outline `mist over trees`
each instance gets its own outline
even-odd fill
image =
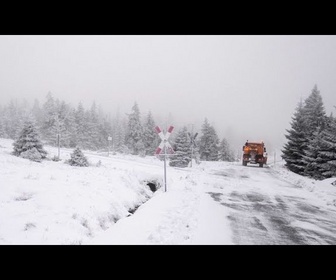
[[[94,101],[90,108],[85,108],[81,102],[74,106],[56,98],[49,92],[42,103],[35,98],[31,106],[24,99],[21,103],[16,100],[11,100],[8,105],[0,105],[0,137],[17,140],[24,126],[25,120],[30,119],[34,122],[34,128],[38,134],[42,144],[57,146],[60,138],[60,147],[69,148],[75,148],[98,151],[107,151],[109,145],[114,152],[144,156],[153,156],[161,140],[155,130],[156,122],[150,110],[143,115],[136,101],[128,113],[122,114],[118,111],[114,116],[106,114]],[[187,127],[182,124],[172,136],[169,140],[173,145],[176,153],[174,165],[187,166],[192,157],[196,159],[215,161],[221,160],[230,161],[232,152],[225,137],[220,144],[216,131],[206,118],[204,123],[197,139],[191,139]],[[113,138],[110,144],[107,137]],[[170,112],[169,119],[173,118]]]
[[[284,145],[282,158],[285,160],[287,168],[295,173],[320,180],[331,177],[336,176],[336,137],[335,118],[331,115],[327,117],[321,95],[316,84],[309,95],[304,102],[300,101],[292,118],[291,129],[286,130],[285,136],[289,141]]]

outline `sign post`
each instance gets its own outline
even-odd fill
[[[167,191],[166,172],[166,167],[167,145],[169,149],[170,147],[171,152],[174,153],[174,151],[172,147],[168,141],[168,139],[173,130],[174,126],[170,126],[166,134],[164,135],[160,128],[157,126],[156,125],[155,129],[162,141],[158,147],[155,152],[156,155],[159,155],[163,147],[164,149],[164,178],[165,192]]]
[[[108,156],[109,158],[110,150],[110,142],[112,141],[112,137],[110,136],[108,136],[108,142],[109,140],[108,144],[109,142],[108,147]]]
[[[57,137],[58,151],[58,160],[60,160],[60,135],[58,132]]]

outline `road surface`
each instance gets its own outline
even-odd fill
[[[234,244],[255,245],[289,245],[336,244],[336,211],[330,207],[319,202],[313,192],[311,192],[281,178],[280,175],[271,168],[267,167],[261,168],[255,165],[244,166],[236,165],[228,169],[220,170],[209,170],[209,175],[218,177],[215,187],[207,192],[213,199],[217,203],[228,209],[231,230]]]

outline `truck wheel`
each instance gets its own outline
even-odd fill
[[[247,166],[247,162],[244,161],[242,162],[243,166]]]
[[[259,163],[259,167],[263,167],[263,163]]]

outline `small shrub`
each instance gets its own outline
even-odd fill
[[[74,153],[70,154],[71,158],[67,161],[65,162],[73,166],[88,167],[89,165],[89,163],[87,159],[84,155],[82,151],[81,151],[79,147],[78,147],[72,152]]]
[[[36,225],[32,223],[26,223],[24,229],[24,231],[31,230],[29,229],[36,228]]]
[[[40,162],[42,161],[42,157],[38,150],[34,147],[32,149],[28,150],[25,151],[20,153],[20,157],[31,160],[31,161]]]

